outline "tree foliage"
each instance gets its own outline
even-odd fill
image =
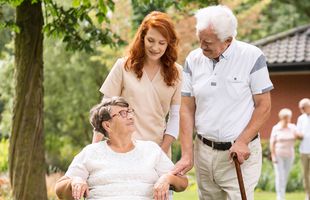
[[[46,137],[46,152],[47,163],[52,169],[56,167],[62,170],[66,170],[74,155],[85,145],[91,143],[92,133],[92,129],[88,121],[90,108],[101,100],[101,93],[98,91],[108,72],[108,67],[103,63],[101,63],[97,60],[92,59],[94,55],[103,56],[96,51],[91,54],[83,52],[77,52],[65,51],[64,45],[60,40],[47,39],[45,43],[45,75],[44,86],[45,90],[44,101],[45,105],[44,110],[45,115],[44,124],[44,130]],[[108,55],[108,51],[103,52]]]
[[[258,24],[257,28],[253,29],[249,34],[248,38],[252,41],[274,34],[285,31],[310,22],[310,17],[309,13],[310,9],[310,3],[308,0],[290,1],[282,0],[277,1],[272,1],[267,5],[265,6],[260,15],[260,17],[257,23]]]
[[[12,37],[11,30],[18,32],[18,28],[15,24],[14,19],[14,10],[11,6],[7,5],[4,5],[0,6],[0,59],[6,60],[7,56],[6,54],[11,54],[13,53],[13,49],[12,48],[8,48],[7,43],[8,45],[11,41]]]
[[[52,0],[45,0],[46,18],[46,23],[44,30],[47,34],[47,36],[57,36],[63,38],[63,41],[66,45],[67,49],[74,50],[85,50],[89,52],[93,50],[97,43],[98,44],[115,46],[122,45],[124,42],[117,34],[113,33],[108,25],[103,29],[98,25],[104,23],[109,24],[110,20],[108,14],[114,10],[114,4],[112,0],[99,0],[97,4],[89,0],[74,0],[71,7],[66,8]]]
[[[210,5],[216,4],[219,2],[216,0],[131,0],[132,7],[133,11],[133,27],[136,29],[142,21],[145,16],[152,11],[158,11],[165,12],[170,8],[172,7],[181,12],[187,10],[188,10],[188,6],[193,4],[197,7],[205,6]]]
[[[307,0],[294,1],[288,0],[280,0],[276,1],[268,0],[238,0],[234,1],[224,0],[222,2],[232,8],[238,19],[238,38],[242,40],[249,41],[254,41],[270,35],[278,33],[310,22],[310,18],[309,12],[310,8],[310,2]]]
[[[8,54],[4,54],[3,58],[4,59],[0,61],[0,111],[0,138],[8,138],[10,134],[12,122],[13,99],[14,93],[13,78],[14,62],[13,57]],[[9,47],[9,51],[11,51],[10,49]]]

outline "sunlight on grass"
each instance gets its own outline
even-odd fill
[[[174,193],[174,200],[193,200],[198,199],[198,195],[196,190],[197,189],[193,187],[188,189],[184,192],[178,193]],[[276,198],[276,194],[273,192],[255,192],[255,200],[275,200]],[[296,192],[292,193],[287,193],[286,196],[286,200],[304,200],[305,196],[306,195],[302,192]]]
[[[255,200],[275,200],[276,198],[276,194],[272,192],[255,192]],[[286,200],[304,200],[305,198],[305,194],[302,192],[294,192],[292,193],[286,193]]]

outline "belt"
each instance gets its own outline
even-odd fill
[[[202,136],[203,135],[197,134],[197,136],[202,142],[208,146],[212,147],[214,149],[218,150],[225,151],[230,149],[232,145],[232,142],[215,142],[207,139]],[[252,141],[253,141],[258,138],[258,134],[251,140]]]

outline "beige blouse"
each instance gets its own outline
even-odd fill
[[[100,90],[106,97],[120,96],[124,97],[135,111],[135,117],[136,131],[133,135],[135,139],[155,141],[158,145],[162,142],[164,133],[166,128],[166,118],[171,105],[180,105],[181,99],[181,85],[182,67],[177,64],[179,72],[180,79],[175,86],[167,86],[159,70],[151,82],[146,73],[144,72],[140,80],[139,80],[134,72],[130,71],[126,71],[124,65],[127,58],[119,58],[111,70],[108,76],[104,82]]]

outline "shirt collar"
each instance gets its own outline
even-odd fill
[[[218,63],[221,59],[225,58],[223,54],[222,53],[219,57],[219,61],[217,61],[214,59],[209,59],[214,63]]]
[[[221,54],[220,58],[222,58],[229,59],[229,58],[233,52],[235,48],[236,44],[236,42],[234,38],[231,43],[227,49]]]

